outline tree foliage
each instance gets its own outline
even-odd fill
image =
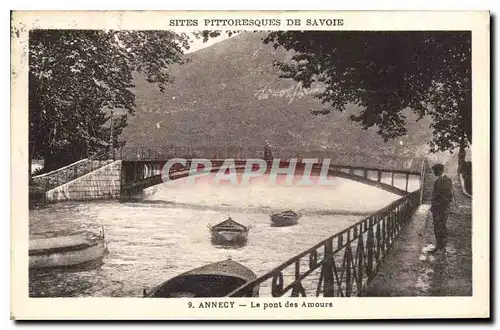
[[[133,72],[143,73],[149,82],[163,91],[166,85],[172,80],[167,71],[170,64],[182,62],[183,49],[188,47],[188,36],[167,31],[115,31],[93,30],[31,30],[29,37],[29,144],[30,162],[33,157],[42,157],[45,161],[45,170],[53,169],[96,152],[101,152],[109,148],[110,136],[114,136],[113,145],[118,143],[117,137],[126,124],[127,116],[134,113],[135,97],[131,90],[133,86]],[[112,123],[113,133],[109,131]]]
[[[228,30],[224,31],[220,30],[202,30],[198,31],[194,31],[192,34],[196,39],[200,39],[204,42],[206,42],[210,39],[218,38],[219,37],[224,34],[230,37],[237,34],[241,32],[241,30]]]
[[[307,88],[315,84],[325,87],[317,96],[325,105],[325,109],[313,112],[317,114],[326,114],[332,111],[343,111],[348,103],[361,105],[362,111],[358,114],[350,116],[352,120],[361,124],[364,129],[376,126],[380,135],[386,140],[406,134],[404,110],[408,108],[417,113],[419,118],[429,114],[433,120],[433,134],[431,145],[433,151],[454,150],[457,146],[464,150],[472,141],[471,114],[471,32],[448,31],[444,32],[422,31],[373,32],[355,31],[346,32],[318,31],[274,31],[263,41],[295,52],[291,62],[277,64],[281,71],[282,76],[300,82]]]

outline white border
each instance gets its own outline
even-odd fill
[[[8,130],[3,130],[3,132],[8,132]],[[487,150],[488,152],[489,155],[489,150]],[[479,2],[475,2],[476,4]],[[199,6],[198,8],[200,8]],[[485,85],[484,87],[486,87]],[[489,179],[488,177],[487,179]],[[391,299],[393,299],[392,297]],[[394,7],[393,8],[394,10]],[[469,6],[469,8],[470,8],[470,7]],[[475,186],[475,188],[476,188],[476,187]],[[475,189],[475,191],[476,191],[476,190]],[[475,208],[475,207],[474,206],[474,208]]]

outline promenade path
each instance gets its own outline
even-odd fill
[[[431,254],[427,251],[434,246],[435,240],[430,209],[430,202],[432,187],[436,178],[433,174],[429,173],[425,177],[424,198],[423,203],[415,212],[406,229],[395,243],[376,276],[373,280],[365,295],[375,297],[408,296],[472,296],[472,239],[471,230],[472,226],[471,199],[463,194],[458,176],[456,172],[456,162],[452,160],[445,165],[446,175],[453,179],[456,203],[451,206],[447,224],[448,240],[445,254]]]

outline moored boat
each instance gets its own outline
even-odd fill
[[[233,220],[229,217],[228,219],[218,224],[213,226],[208,225],[212,235],[212,243],[217,244],[241,244],[247,242],[248,234],[252,226],[245,226]]]
[[[293,225],[297,223],[301,215],[291,210],[287,210],[277,213],[271,214],[270,217],[272,222],[274,226],[288,226]]]
[[[61,236],[30,239],[29,246],[29,268],[65,267],[78,265],[93,261],[103,257],[107,250],[104,233],[96,234],[92,232],[80,232],[74,234]]]
[[[257,278],[253,271],[239,263],[228,259],[228,260],[217,262],[200,267],[181,274],[166,281],[149,291],[144,290],[143,297],[148,298],[170,298],[193,297],[223,297],[236,289]],[[257,297],[259,293],[259,286],[257,286],[244,295],[247,297]]]

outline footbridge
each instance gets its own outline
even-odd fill
[[[428,176],[429,166],[425,159],[419,160],[412,166],[389,167],[377,166],[368,166],[362,161],[370,158],[358,159],[360,164],[353,164],[354,157],[347,157],[351,162],[333,161],[342,159],[333,151],[323,151],[316,154],[295,152],[291,154],[274,153],[272,157],[264,157],[260,154],[248,154],[244,157],[227,153],[226,157],[201,155],[185,157],[175,155],[147,154],[142,153],[132,157],[123,157],[122,166],[122,192],[128,194],[169,180],[173,180],[197,173],[217,172],[221,170],[237,171],[248,170],[256,170],[253,157],[263,160],[258,166],[264,165],[267,172],[277,168],[289,169],[293,167],[293,174],[325,174],[345,178],[383,189],[402,196],[399,199],[343,230],[334,234],[288,260],[254,280],[243,285],[227,295],[227,297],[244,297],[258,288],[260,296],[283,297],[344,297],[363,296],[383,265],[384,261],[418,207],[422,203],[425,190],[430,184]],[[196,158],[203,158],[210,161],[210,168],[199,168]],[[165,166],[168,161],[176,158],[184,158],[183,164],[178,163],[174,166]],[[410,186],[414,181],[418,182],[418,187]]]
[[[400,155],[386,156],[377,156],[359,152],[344,154],[337,150],[325,149],[316,150],[282,149],[265,150],[261,147],[242,148],[238,147],[192,147],[163,146],[159,147],[126,147],[80,161],[49,173],[32,177],[32,183],[42,191],[46,201],[53,202],[72,200],[119,199],[125,200],[139,194],[145,189],[168,181],[215,172],[225,171],[229,174],[243,173],[237,177],[247,176],[248,172],[275,175],[282,175],[315,179],[333,177],[340,177],[376,187],[398,195],[404,196],[418,188],[420,172],[418,159],[406,159]]]
[[[322,152],[300,151],[286,152],[282,151],[264,159],[263,154],[255,150],[249,151],[239,149],[235,151],[227,150],[214,152],[213,149],[180,150],[170,149],[166,152],[158,152],[151,149],[137,148],[131,152],[121,153],[122,162],[121,187],[121,197],[126,198],[138,193],[144,189],[172,180],[222,171],[226,173],[259,172],[263,174],[287,174],[295,176],[310,176],[339,177],[355,181],[382,189],[401,196],[405,196],[411,191],[418,189],[421,174],[419,170],[411,169],[399,169],[358,165],[334,163],[338,158],[333,151],[320,150]],[[416,181],[417,187],[413,187]]]
[[[103,192],[115,199],[115,191],[122,197],[129,197],[144,189],[171,180],[214,172],[240,173],[244,171],[298,175],[303,177],[316,175],[340,177],[383,189],[401,196],[398,200],[339,232],[332,235],[259,277],[227,295],[233,297],[242,297],[259,286],[261,295],[277,297],[288,296],[308,296],[341,297],[362,296],[382,265],[385,258],[423,199],[424,192],[428,190],[432,183],[429,179],[429,166],[425,159],[413,159],[411,164],[398,162],[402,157],[377,156],[357,153],[352,155],[339,154],[337,150],[276,150],[263,152],[262,148],[228,148],[224,150],[217,148],[189,148],[167,147],[158,148],[130,147],[115,151],[103,161],[93,161],[90,167],[77,164],[42,178],[54,177],[52,186],[60,185],[46,192],[48,197],[55,196],[53,200],[65,200],[61,197],[91,192],[80,199],[91,199],[102,198]],[[63,176],[59,172],[69,172],[71,176]],[[73,170],[78,166],[83,170]]]

